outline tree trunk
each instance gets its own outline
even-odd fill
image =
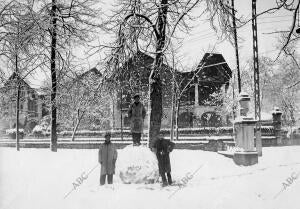
[[[17,91],[16,106],[16,140],[16,147],[18,152],[20,150],[19,133],[19,109],[20,103],[20,79],[19,74],[18,61],[18,53],[19,35],[20,35],[19,28],[19,23],[18,21],[17,32],[17,44],[15,44],[15,67],[17,87]]]
[[[149,134],[148,132],[149,140],[149,147],[152,147],[159,134],[161,126],[162,110],[162,84],[160,76],[160,72],[162,67],[163,61],[163,50],[165,46],[166,32],[167,17],[168,7],[168,0],[161,0],[161,4],[158,11],[158,16],[157,27],[158,35],[156,38],[156,54],[155,58],[149,79],[149,107],[148,105],[149,111]]]
[[[20,100],[20,81],[18,77],[17,84],[17,91],[16,106],[16,147],[18,152],[20,149],[20,145],[19,138],[20,140],[19,131],[19,108],[20,104],[19,106]]]
[[[123,123],[122,108],[122,102],[123,96],[122,85],[121,87],[121,91],[120,106],[120,117],[121,123],[120,121],[121,135],[121,139],[123,142]]]
[[[114,110],[115,106],[115,101],[116,103],[114,96],[112,96],[112,128],[114,131],[116,126],[115,123],[115,108]]]
[[[72,135],[71,141],[75,141],[75,135],[76,133],[82,118],[83,118],[85,111],[83,111],[81,117],[80,115],[79,108],[77,111],[77,122],[75,126],[74,127]]]
[[[174,78],[173,76],[172,87],[172,102],[171,106],[172,104],[171,109],[171,122],[170,137],[171,141],[175,140],[174,139],[174,103],[175,97],[174,93],[175,95],[174,88],[174,81],[175,83]]]
[[[179,123],[179,119],[178,121],[179,117],[180,103],[180,99],[177,99],[176,106],[177,110],[176,111],[176,141],[178,141],[179,135],[178,127]]]
[[[75,135],[77,131],[78,127],[80,123],[80,120],[78,119],[76,124],[73,130],[72,137],[71,136],[71,141],[75,141]]]
[[[295,126],[296,120],[294,114],[295,111],[294,110],[293,105],[290,104],[289,107],[291,122],[292,126]]]
[[[162,89],[161,82],[160,78],[151,79],[150,77],[150,90],[149,88],[150,94],[150,106],[149,110],[150,114],[149,135],[149,146],[152,147],[159,134],[161,125],[162,109]]]
[[[51,143],[50,147],[51,151],[56,152],[57,150],[57,115],[56,110],[57,112],[56,105],[56,93],[57,89],[56,68],[56,50],[57,32],[56,34],[57,27],[56,23],[57,19],[56,14],[57,7],[56,4],[56,0],[52,0],[52,4],[51,15],[52,19],[51,26],[52,27],[50,35],[51,37],[51,68],[50,66],[51,76],[52,87],[51,96]]]

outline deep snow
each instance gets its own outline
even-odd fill
[[[300,209],[300,175],[288,184],[286,179],[300,172],[300,146],[292,147],[275,147],[263,148],[263,157],[259,158],[259,164],[249,167],[236,166],[232,160],[216,153],[197,150],[174,150],[171,154],[172,174],[174,179],[178,182],[184,178],[187,183],[185,187],[172,186],[162,189],[159,184],[123,184],[119,177],[115,175],[113,187],[107,186],[99,187],[99,172],[100,168],[97,164],[97,156],[98,150],[59,150],[56,154],[47,149],[22,149],[19,153],[13,148],[0,148],[0,209],[74,209],[80,208],[89,209],[101,208],[114,209],[125,209],[144,208],[155,209],[164,208],[246,209]],[[119,150],[119,160],[126,155],[123,150]],[[79,177],[85,177],[80,180],[76,181]]]

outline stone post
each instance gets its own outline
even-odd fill
[[[9,106],[9,129],[12,129],[13,127],[13,120],[14,116],[13,118],[13,112],[14,108],[13,107],[13,103],[10,103]]]
[[[43,102],[40,96],[38,94],[37,97],[36,101],[37,105],[37,110],[38,118],[38,122],[39,124],[42,118],[42,107],[43,103],[42,105]]]
[[[282,121],[281,119],[282,113],[278,107],[274,107],[273,112],[272,110],[273,124],[274,130],[274,134],[276,138],[276,145],[282,145],[282,135],[281,131]]]
[[[199,106],[199,95],[198,88],[198,84],[197,82],[194,86],[195,90],[194,93],[195,91],[195,96],[194,99],[195,97],[194,106],[197,107]]]
[[[233,159],[236,164],[245,166],[252,165],[258,163],[258,154],[256,150],[255,151],[254,140],[254,128],[256,124],[257,121],[250,117],[248,117],[250,98],[248,94],[243,92],[241,92],[239,96],[239,114],[234,123],[234,132],[235,134],[234,139],[236,143],[236,150],[233,156]]]

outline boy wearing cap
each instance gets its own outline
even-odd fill
[[[128,117],[130,121],[131,130],[133,142],[134,145],[140,145],[141,136],[143,131],[143,127],[144,119],[146,115],[146,111],[143,105],[140,101],[140,96],[138,95],[136,95],[132,98],[134,98],[134,102],[130,105],[128,112]]]
[[[106,132],[105,135],[105,142],[100,146],[98,156],[98,161],[101,165],[100,181],[100,185],[105,185],[106,175],[107,177],[108,184],[112,184],[113,182],[113,175],[115,172],[115,165],[117,158],[117,151],[115,145],[111,143],[110,138],[111,138],[111,134],[110,132]]]

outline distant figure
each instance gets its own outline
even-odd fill
[[[155,142],[153,147],[155,148],[158,161],[159,173],[161,176],[163,184],[163,186],[172,185],[171,168],[169,153],[174,149],[175,144],[169,140],[164,139],[163,137],[159,137]],[[167,180],[165,175],[165,174],[167,174]]]
[[[104,144],[101,145],[99,149],[98,160],[98,161],[101,165],[100,181],[100,185],[104,185],[105,183],[106,177],[107,175],[107,180],[108,184],[112,184],[113,182],[113,175],[115,172],[115,165],[117,158],[117,151],[115,145],[111,143],[110,137],[111,139],[111,134],[110,132],[106,132],[105,135],[105,140]]]
[[[131,130],[133,142],[133,145],[140,145],[141,137],[143,131],[143,127],[144,119],[146,115],[146,111],[143,105],[140,101],[140,96],[138,95],[136,95],[132,98],[134,98],[134,102],[130,105],[130,107],[128,111],[128,117],[130,121]]]

